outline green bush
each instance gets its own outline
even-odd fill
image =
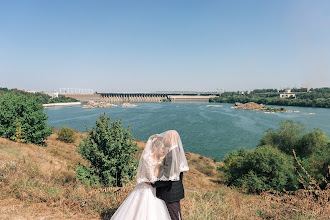
[[[307,158],[313,154],[318,153],[325,151],[328,151],[328,146],[329,140],[325,133],[318,129],[315,129],[311,131],[307,131],[303,125],[298,122],[288,121],[282,121],[280,126],[278,130],[269,129],[265,133],[264,137],[259,140],[259,146],[266,145],[274,146],[289,155],[293,155],[292,153],[294,149],[299,157],[303,158]]]
[[[293,156],[286,155],[278,149],[271,146],[260,146],[257,148],[249,151],[242,149],[225,156],[224,166],[219,168],[221,170],[226,174],[228,184],[243,188],[248,192],[254,193],[258,193],[264,190],[273,189],[283,191],[283,189],[290,190],[295,189],[296,183],[296,175]]]
[[[306,135],[302,139],[302,144],[305,150],[299,154],[304,156],[299,158],[302,165],[311,177],[316,180],[316,181],[323,190],[327,186],[326,182],[330,182],[329,168],[330,166],[330,144],[329,140],[325,134],[325,133],[319,130],[314,130]],[[303,169],[298,166],[297,170],[300,174],[300,175],[306,179],[310,179]],[[311,184],[309,183],[304,183],[305,187]],[[298,157],[300,155],[297,153]]]
[[[44,140],[52,133],[52,129],[46,125],[47,115],[43,112],[43,108],[41,104],[34,99],[34,98],[22,95],[6,94],[0,101],[0,136],[6,138],[16,141],[20,142],[33,143],[40,145],[44,145],[45,144]]]
[[[74,143],[77,137],[76,134],[75,130],[65,126],[64,126],[60,127],[60,128],[57,133],[58,137],[58,140],[68,143]]]
[[[329,145],[329,140],[325,133],[322,131],[318,129],[314,129],[314,130],[309,132],[302,136],[300,142],[300,146],[296,151],[297,155],[301,157],[308,157],[312,155],[313,154],[321,154],[329,152],[329,148],[328,143]]]
[[[305,172],[298,165],[294,159],[292,150],[296,151],[298,159],[312,178],[321,183],[321,188],[325,186],[324,178],[326,177],[328,182],[330,178],[327,174],[330,163],[330,142],[325,133],[317,129],[308,132],[305,127],[298,122],[286,121],[282,121],[278,130],[269,129],[265,133],[264,137],[260,139],[259,146],[255,149],[249,151],[243,148],[237,150],[229,153],[225,157],[223,167],[217,168],[222,171],[226,182],[230,185],[246,188],[248,192],[260,192],[266,189],[285,190],[292,190],[296,188],[303,188],[304,186],[296,182],[297,175],[309,178]],[[310,183],[304,183],[305,186]]]
[[[305,170],[308,172],[309,176],[305,173],[306,172],[300,168],[302,167],[297,166],[297,170],[303,179],[309,181],[302,183],[305,185],[304,186],[300,188],[307,188],[311,185],[313,187],[314,187],[312,182],[310,181],[310,177],[312,177],[320,187],[322,189],[324,189],[330,181],[329,169],[330,165],[330,155],[329,151],[324,152],[316,154],[312,154],[310,157],[301,159],[301,163]]]
[[[309,132],[304,126],[297,122],[287,121],[283,121],[279,129],[275,131],[271,129],[266,132],[264,137],[260,141],[260,145],[267,144],[277,148],[281,150],[289,155],[293,155],[292,150],[294,149],[296,153],[298,158],[307,171],[316,181],[320,182],[324,182],[323,178],[327,176],[330,154],[330,142],[328,138],[324,132],[318,129],[315,129]],[[299,168],[296,163],[297,169],[300,175],[305,176],[305,172]],[[329,174],[327,178],[329,179]]]
[[[223,171],[224,180],[229,184],[227,185],[233,185],[235,181],[241,177],[242,173],[242,172],[247,173],[248,171],[248,167],[245,172],[244,170],[243,172],[244,167],[243,164],[247,155],[248,151],[244,148],[240,148],[237,150],[235,150],[226,154],[224,160],[224,165],[219,167],[218,168],[219,171]]]
[[[99,175],[98,175],[93,167],[91,167],[84,165],[78,165],[75,170],[76,170],[76,177],[87,187],[92,187],[97,188],[102,186],[102,180]]]
[[[301,145],[301,139],[306,130],[304,126],[300,123],[299,122],[287,121],[282,121],[280,125],[280,128],[276,131],[272,129],[267,130],[265,133],[264,137],[260,139],[259,144],[259,146],[266,145],[268,145],[273,146],[290,155],[292,155],[292,150],[295,149],[296,151],[300,151]]]
[[[82,155],[82,157],[90,162],[90,166],[79,165],[76,169],[77,174],[77,178],[84,182],[85,185],[94,187],[103,186],[121,186],[126,182],[134,177],[136,173],[137,162],[134,158],[137,151],[138,151],[137,146],[128,128],[127,130],[122,127],[121,119],[111,123],[110,127],[110,117],[105,118],[105,114],[101,114],[100,119],[96,121],[96,127],[92,127],[87,138],[84,138],[77,149],[78,153]]]

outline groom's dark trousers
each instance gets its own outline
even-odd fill
[[[160,199],[164,200],[168,209],[170,215],[172,220],[177,220],[182,219],[180,207],[180,200],[184,198],[184,190],[182,182],[183,174],[181,171],[179,181],[158,181],[151,185],[156,188],[156,196]]]

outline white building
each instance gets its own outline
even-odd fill
[[[57,91],[54,91],[51,96],[53,97],[51,98],[58,98],[59,94]]]
[[[294,97],[295,99],[296,95],[293,93],[288,94],[286,93],[282,93],[284,94],[280,94],[280,98],[287,98]]]
[[[281,94],[280,93],[280,98],[287,98],[294,97],[295,99],[296,95],[293,93],[291,93],[291,89],[285,89],[285,92]]]

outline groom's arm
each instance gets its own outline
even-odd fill
[[[172,181],[156,181],[155,183],[151,183],[152,186],[157,188],[160,187],[171,186],[172,185]]]

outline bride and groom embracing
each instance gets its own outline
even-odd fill
[[[143,151],[140,160],[137,173],[137,180],[138,184],[129,195],[117,210],[111,219],[114,220],[167,220],[182,219],[180,208],[180,201],[184,196],[184,190],[182,182],[183,175],[183,171],[188,171],[189,169],[187,161],[184,152],[180,137],[177,131],[173,130],[169,130],[160,134],[155,134],[149,138]]]

